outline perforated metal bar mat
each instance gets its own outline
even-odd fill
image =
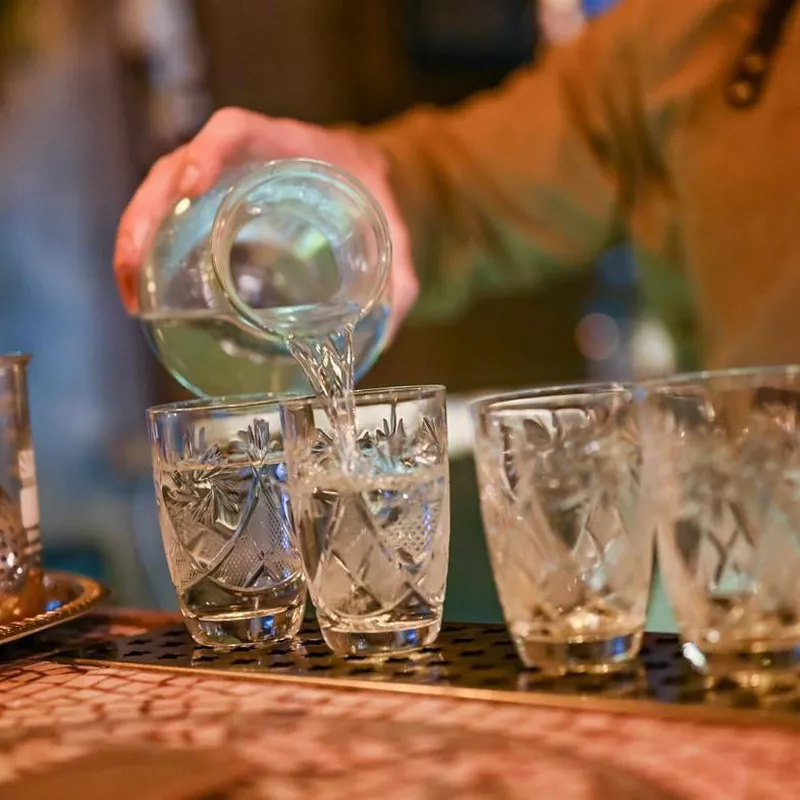
[[[120,664],[133,667],[189,670],[196,674],[223,673],[277,680],[391,689],[420,693],[492,698],[505,701],[587,707],[632,713],[641,712],[682,716],[699,710],[707,719],[736,717],[738,721],[764,722],[765,715],[783,724],[800,725],[800,685],[771,694],[767,700],[727,682],[709,689],[682,656],[677,636],[646,633],[639,661],[629,670],[605,676],[574,675],[555,678],[523,667],[503,626],[446,624],[435,645],[404,657],[392,657],[380,662],[357,657],[338,658],[330,653],[315,625],[305,626],[297,640],[265,650],[244,650],[222,653],[196,646],[183,626],[177,625],[153,629],[143,634],[88,643],[61,653],[61,658],[83,663]]]

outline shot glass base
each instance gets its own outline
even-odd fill
[[[227,650],[243,648],[266,648],[296,635],[302,626],[304,614],[304,604],[272,610],[262,609],[256,612],[250,611],[244,613],[198,617],[184,617],[184,621],[191,636],[198,645],[210,647],[216,650]]]
[[[759,692],[767,692],[776,687],[788,684],[796,684],[800,675],[800,645],[786,644],[780,647],[772,647],[767,649],[742,647],[735,649],[704,649],[688,641],[682,647],[684,655],[696,671],[709,678],[711,685],[724,680],[731,680],[744,688]]]
[[[441,626],[441,619],[411,626],[368,631],[357,631],[349,629],[329,627],[322,622],[320,626],[323,638],[332,651],[338,655],[350,655],[374,658],[387,657],[404,654],[432,644],[437,639]]]
[[[546,673],[558,675],[569,673],[604,674],[623,669],[638,656],[642,640],[642,631],[639,630],[607,638],[558,641],[550,639],[515,638],[515,644],[519,655],[526,667],[537,668]]]

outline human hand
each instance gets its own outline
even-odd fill
[[[226,167],[247,161],[306,157],[328,162],[354,175],[368,188],[382,208],[388,220],[392,237],[393,255],[390,277],[391,298],[390,337],[394,333],[414,303],[418,293],[418,283],[413,267],[407,228],[398,209],[389,183],[386,162],[379,149],[357,133],[324,128],[288,119],[278,119],[237,108],[226,108],[215,113],[194,139],[156,162],[135,194],[122,216],[117,233],[114,266],[118,286],[127,311],[133,314],[137,311],[139,272],[152,237],[162,220],[180,198],[201,195],[212,187]]]

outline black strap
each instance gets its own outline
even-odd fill
[[[735,64],[731,75],[726,85],[726,95],[728,102],[732,107],[743,110],[754,106],[762,95],[768,74],[788,18],[797,0],[767,0],[763,7],[757,28]]]

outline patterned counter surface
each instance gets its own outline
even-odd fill
[[[60,662],[51,655],[68,637],[72,639],[134,634],[166,621],[163,617],[111,616],[95,616],[77,628],[13,651],[0,652],[0,791],[47,769],[115,744],[195,750],[213,748],[252,765],[246,785],[230,789],[228,797],[433,798],[756,798],[800,796],[800,735],[790,729],[756,725],[740,726],[507,703],[258,680],[240,674],[228,676]]]

